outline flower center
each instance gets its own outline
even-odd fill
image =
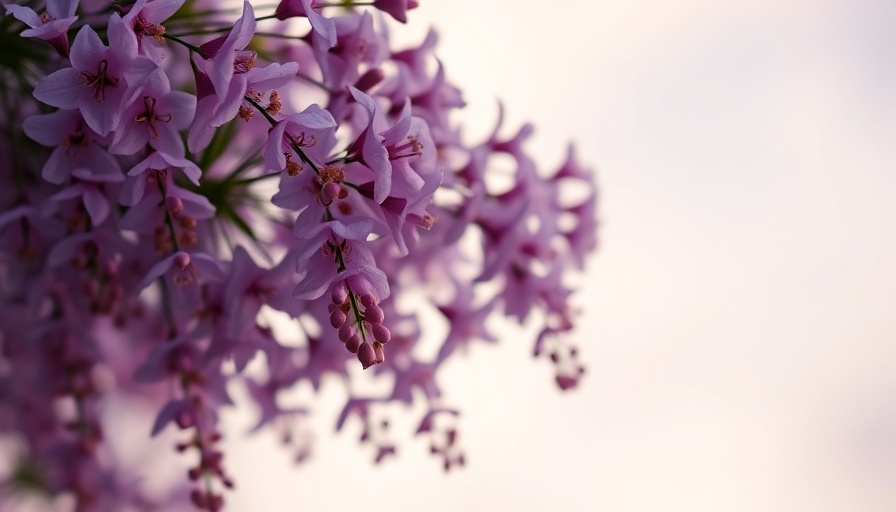
[[[408,142],[404,144],[388,146],[387,149],[390,160],[398,160],[398,159],[422,155],[422,144],[413,136],[408,136],[407,138]]]
[[[158,129],[156,123],[161,122],[165,123],[169,122],[172,118],[171,114],[158,115],[154,109],[156,102],[156,98],[149,96],[144,96],[143,100],[144,104],[144,111],[141,113],[135,116],[134,121],[138,123],[147,123],[152,137],[154,138],[158,137]]]
[[[165,32],[165,28],[161,25],[148,22],[145,19],[142,15],[138,15],[134,25],[134,31],[138,38],[138,40],[144,35],[152,38],[158,42],[162,42]]]
[[[105,91],[107,87],[114,88],[118,86],[119,80],[108,72],[108,62],[104,59],[99,63],[96,75],[88,72],[81,72],[78,76],[78,82],[90,88],[94,89],[94,97],[96,101],[101,102],[105,100]]]

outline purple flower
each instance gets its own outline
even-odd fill
[[[132,89],[159,67],[149,59],[137,55],[136,39],[132,31],[127,28],[116,13],[110,17],[108,32],[110,45],[105,46],[91,27],[86,25],[78,32],[73,43],[70,56],[72,67],[54,72],[39,83],[34,92],[37,99],[52,106],[64,109],[80,109],[86,123],[100,135],[105,136],[117,127],[121,117],[124,103]]]
[[[55,212],[59,207],[59,203],[73,199],[80,199],[90,218],[92,226],[98,226],[107,218],[110,212],[110,204],[106,193],[102,186],[107,183],[119,183],[124,181],[124,176],[119,172],[92,172],[84,167],[75,170],[72,174],[77,181],[47,199],[46,207],[43,213],[48,214]]]
[[[130,8],[123,20],[133,31],[137,39],[140,52],[158,63],[162,57],[161,44],[166,30],[161,24],[176,12],[184,4],[184,0],[138,0]]]
[[[121,204],[132,206],[137,204],[144,195],[145,185],[151,179],[154,183],[158,179],[166,180],[169,188],[173,188],[173,182],[168,170],[179,169],[194,185],[198,185],[201,172],[197,166],[192,162],[183,158],[174,157],[166,153],[156,151],[130,169],[127,174],[128,178],[121,192]]]
[[[6,10],[16,18],[31,27],[21,32],[22,37],[32,37],[44,40],[53,46],[62,57],[68,56],[69,46],[67,31],[77,18],[75,14],[78,6],[78,0],[48,0],[46,9],[41,15],[37,15],[31,8],[14,4],[5,5]]]
[[[118,161],[107,152],[102,146],[104,139],[87,125],[79,110],[60,110],[50,114],[35,115],[26,119],[23,124],[23,129],[28,136],[43,145],[55,148],[43,166],[41,173],[44,179],[55,184],[61,184],[69,180],[75,171],[84,169],[89,173],[120,174],[121,170]]]
[[[371,223],[366,220],[359,220],[347,224],[337,221],[321,223],[315,228],[296,234],[303,240],[296,262],[297,271],[306,275],[293,292],[293,296],[300,299],[312,300],[322,296],[336,280],[350,279],[354,293],[370,293],[381,300],[389,296],[389,289],[386,277],[376,266],[373,256],[366,241],[371,229]]]
[[[161,153],[180,158],[184,157],[184,146],[178,131],[187,127],[192,120],[196,104],[196,97],[184,92],[172,91],[167,87],[153,88],[148,86],[137,90],[124,111],[121,122],[113,137],[110,147],[111,152],[117,154],[134,154],[148,144]]]

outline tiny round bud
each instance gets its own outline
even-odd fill
[[[391,334],[390,330],[386,327],[380,324],[372,324],[371,329],[374,339],[382,343],[388,343],[391,339]]]
[[[339,309],[335,309],[337,310],[332,311],[330,317],[330,322],[333,327],[337,329],[344,325],[347,319],[347,317],[345,313]]]
[[[189,254],[185,252],[181,251],[176,254],[174,259],[174,263],[177,268],[182,270],[187,268],[191,261]]]
[[[366,320],[372,324],[381,324],[384,319],[384,315],[383,310],[379,307],[375,305],[371,305],[366,307],[364,314]]]
[[[340,188],[338,184],[334,182],[330,182],[324,185],[319,195],[322,203],[325,205],[328,205],[339,196]]]
[[[376,354],[374,349],[372,345],[367,342],[363,342],[359,348],[357,355],[359,360],[361,363],[363,368],[365,369],[371,366],[376,363]]]
[[[360,336],[356,333],[355,333],[345,341],[345,345],[348,350],[352,353],[357,353],[362,343]]]
[[[179,197],[175,196],[168,196],[165,201],[168,211],[176,215],[183,211],[184,206],[183,202]]]
[[[175,420],[178,426],[182,429],[184,429],[192,427],[194,423],[192,414],[187,410],[181,409],[175,416]]]

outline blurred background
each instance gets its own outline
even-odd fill
[[[441,34],[439,51],[449,78],[464,90],[469,141],[485,136],[495,123],[498,97],[507,105],[507,134],[529,119],[538,127],[529,147],[545,170],[560,165],[569,140],[596,172],[600,190],[601,244],[574,300],[582,309],[576,336],[589,372],[580,389],[561,395],[546,364],[530,359],[531,345],[508,331],[498,346],[478,345],[445,368],[440,378],[449,402],[461,406],[460,441],[467,451],[468,467],[445,475],[423,440],[409,440],[420,411],[396,410],[393,429],[400,455],[377,467],[370,452],[358,448],[359,424],[336,437],[331,433],[344,395],[332,385],[315,407],[315,449],[310,462],[296,468],[271,433],[244,438],[252,417],[229,416],[228,466],[240,487],[228,503],[238,511],[446,510],[777,511],[892,511],[896,505],[896,153],[896,1],[647,1],[421,0],[407,27],[394,27],[393,36],[411,46],[433,25]]]

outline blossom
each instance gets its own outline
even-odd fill
[[[59,110],[49,114],[40,114],[28,117],[23,124],[23,129],[28,136],[42,145],[55,148],[44,164],[41,171],[42,177],[50,183],[59,184],[66,182],[77,171],[82,169],[91,173],[114,174],[121,174],[119,162],[109,154],[102,144],[104,138],[88,126],[84,118],[78,110]]]
[[[33,93],[37,99],[52,106],[64,109],[79,108],[88,126],[103,137],[116,128],[121,118],[123,104],[133,88],[158,68],[152,60],[137,55],[137,45],[135,35],[124,25],[118,14],[113,14],[109,22],[108,32],[110,45],[106,47],[91,26],[86,25],[79,30],[72,45],[70,57],[72,66],[52,73],[40,82]]]
[[[6,11],[19,20],[26,24],[29,28],[22,31],[21,36],[38,38],[46,41],[54,47],[61,56],[68,56],[69,46],[67,31],[77,19],[76,12],[78,5],[78,0],[48,0],[45,11],[40,15],[28,7],[15,4],[5,4]]]

